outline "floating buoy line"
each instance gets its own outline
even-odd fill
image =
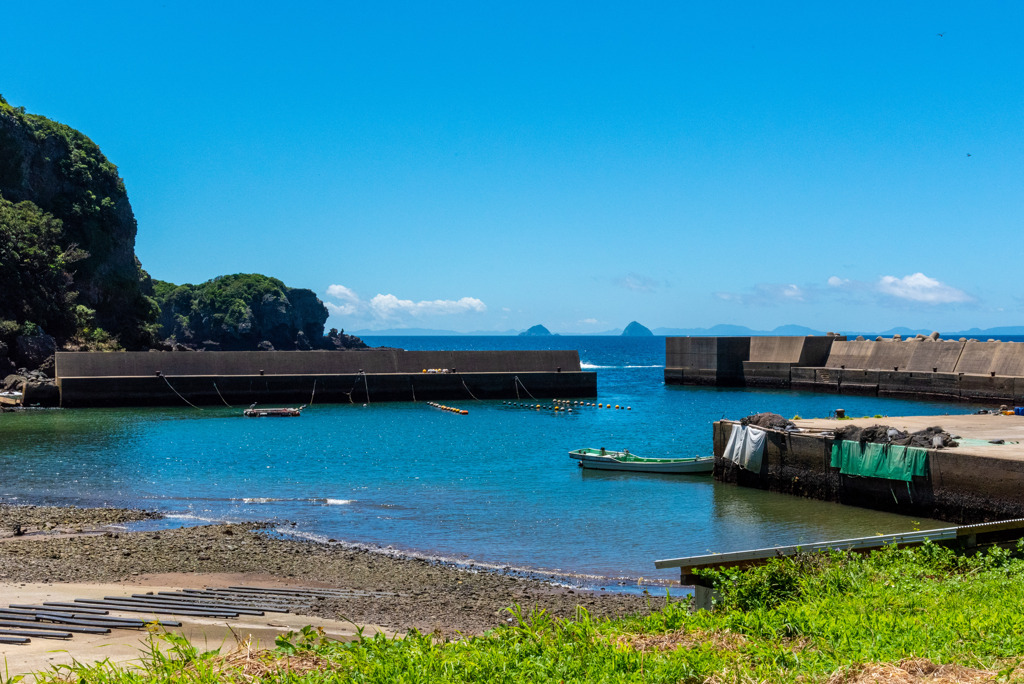
[[[427,402],[429,406],[457,414],[462,415],[468,415],[468,410],[452,407],[434,402]]]
[[[588,407],[597,408],[603,408],[632,411],[631,406],[620,405],[618,404],[589,402],[574,400],[552,399],[552,404],[550,405],[516,401],[503,401],[502,404],[512,408],[520,408],[546,411],[571,413],[577,410]]]

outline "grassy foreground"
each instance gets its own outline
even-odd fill
[[[200,651],[173,634],[154,637],[170,641],[171,649],[160,652],[155,641],[143,669],[109,664],[63,668],[36,676],[38,681],[107,683],[261,681],[315,683],[333,681],[376,682],[938,682],[1024,681],[1024,545],[1011,550],[995,548],[969,557],[931,544],[914,549],[887,548],[867,555],[834,554],[780,559],[746,572],[723,570],[709,572],[723,598],[713,612],[690,613],[686,603],[676,603],[648,616],[596,622],[583,612],[571,620],[554,620],[541,613],[526,615],[512,607],[513,624],[482,636],[447,642],[414,632],[401,639],[367,637],[348,644],[324,640],[311,628],[278,640],[277,649],[255,652],[242,648],[230,654]]]

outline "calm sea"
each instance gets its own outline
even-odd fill
[[[654,559],[935,527],[938,523],[723,485],[706,476],[672,476],[581,471],[566,453],[581,446],[624,448],[648,456],[709,455],[712,421],[764,411],[814,418],[843,407],[849,415],[935,415],[971,412],[968,405],[804,393],[664,386],[664,338],[542,337],[369,337],[367,343],[416,349],[578,349],[584,368],[598,372],[599,401],[628,406],[631,410],[583,408],[569,414],[510,407],[499,401],[452,400],[446,403],[469,410],[468,416],[444,412],[422,403],[315,404],[298,419],[254,420],[242,418],[240,408],[92,409],[32,411],[0,415],[0,499],[6,502],[142,506],[170,513],[174,524],[192,520],[275,520],[283,533],[369,546],[388,552],[560,575],[594,586],[634,587],[640,582],[676,579],[675,572],[653,570]]]

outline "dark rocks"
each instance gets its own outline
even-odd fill
[[[39,334],[30,336],[22,335],[15,337],[15,345],[12,356],[13,361],[28,368],[37,369],[50,359],[50,368],[52,368],[52,358],[56,350],[56,340],[51,336],[41,332]]]
[[[47,379],[42,381],[38,380],[29,380],[24,383],[23,392],[22,404],[26,406],[56,407],[60,405],[60,390],[52,380]]]

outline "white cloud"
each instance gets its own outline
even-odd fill
[[[359,302],[359,297],[355,292],[349,288],[339,284],[333,284],[328,287],[326,292],[327,296],[343,301],[350,302]]]
[[[794,284],[790,284],[783,287],[780,294],[784,297],[798,301],[804,301],[804,294],[800,287]]]
[[[832,287],[842,287],[850,284],[851,281],[848,279],[839,278],[838,276],[831,276],[827,281],[828,285]]]
[[[746,292],[739,293],[733,292],[717,292],[713,294],[719,300],[738,303],[745,306],[764,307],[777,305],[784,302],[805,302],[814,298],[816,290],[812,287],[801,287],[795,284],[784,284],[760,283],[754,285],[752,289]]]
[[[415,302],[411,300],[401,299],[391,294],[377,294],[370,300],[369,307],[374,315],[383,319],[397,318],[407,314],[416,317],[435,315],[447,315],[473,312],[480,313],[486,311],[486,305],[479,299],[471,297],[463,297],[457,300],[426,300]]]
[[[877,285],[878,290],[884,294],[900,299],[930,304],[942,304],[974,301],[972,297],[963,291],[945,284],[922,273],[918,272],[901,278],[889,275],[881,277]]]
[[[327,298],[337,300],[324,302],[331,314],[383,321],[399,321],[404,318],[419,318],[469,313],[482,313],[488,310],[484,302],[475,297],[464,297],[454,300],[427,300],[415,301],[408,299],[402,299],[392,294],[377,294],[368,301],[363,300],[357,293],[344,285],[331,284],[326,291]]]
[[[589,318],[579,321],[579,323],[591,325],[597,324],[599,322],[597,319],[593,318]]]

